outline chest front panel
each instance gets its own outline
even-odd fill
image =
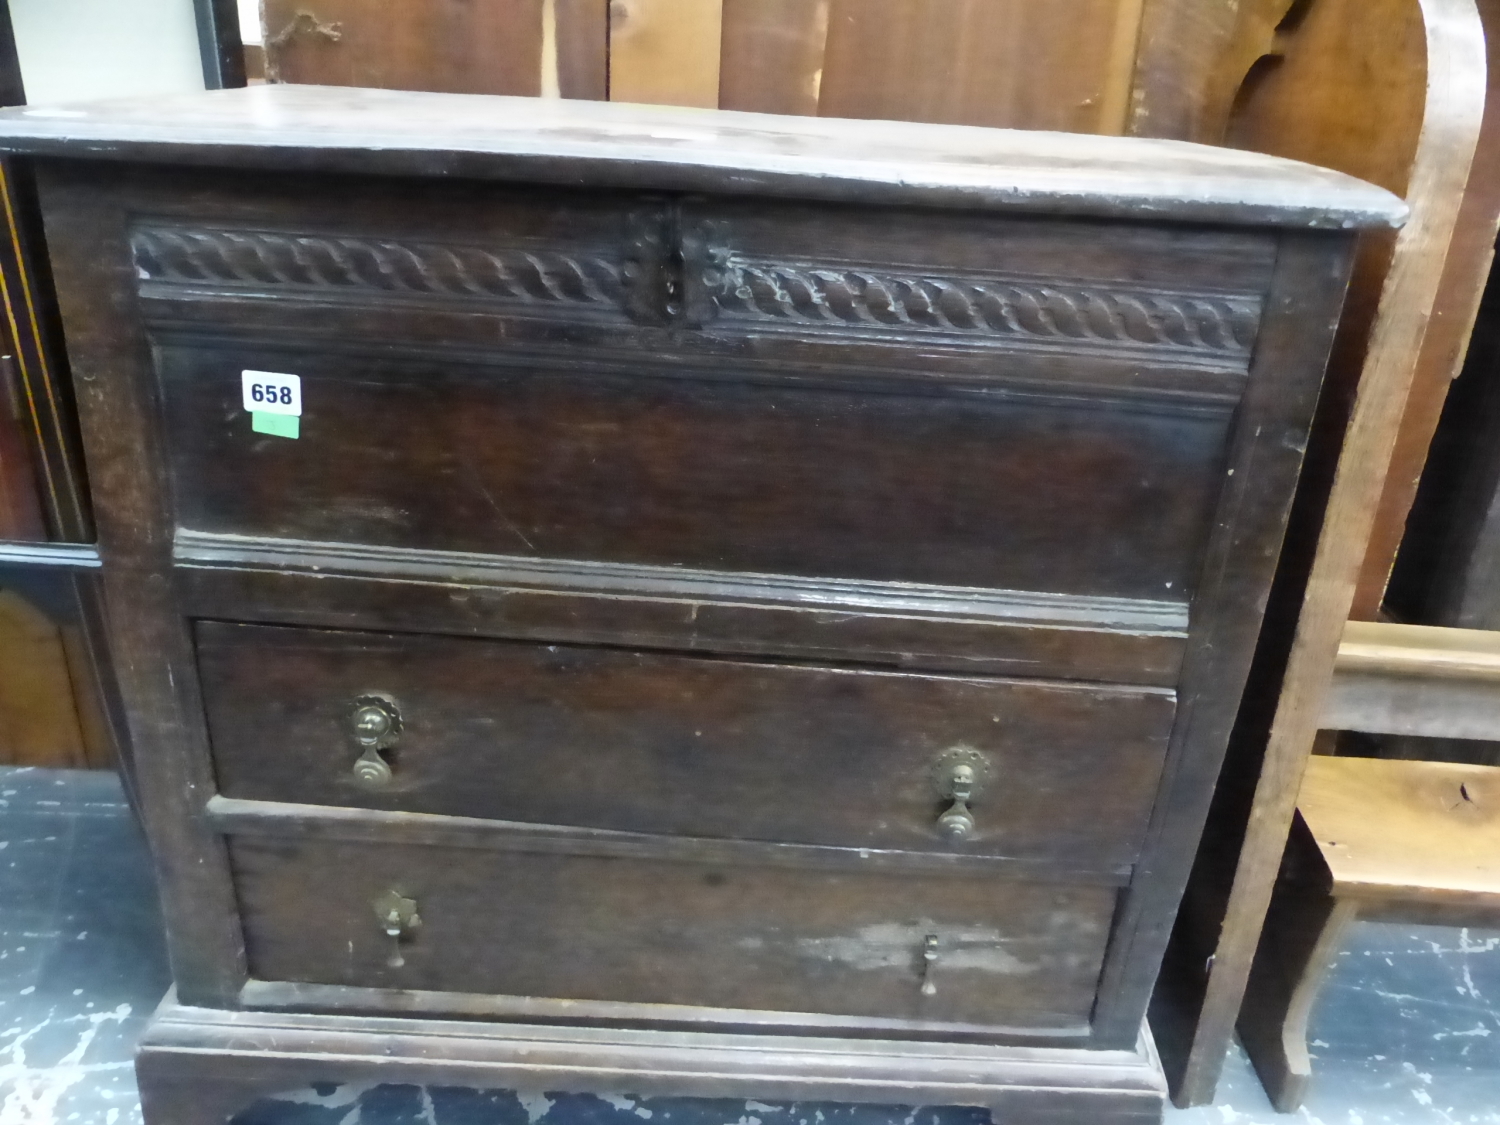
[[[1119,1045],[1140,1021],[1150,958],[1136,939],[1171,916],[1140,881],[1193,835],[1264,602],[1345,263],[1342,235],[1297,245],[1272,229],[751,199],[743,196],[134,168],[105,190],[61,164],[43,176],[65,285],[105,308],[149,430],[144,446],[158,487],[154,546],[184,649],[209,831],[222,838],[249,978],[322,988],[360,1010],[512,1010],[643,1023]],[[245,402],[244,371],[296,376],[302,403],[295,425],[267,425]],[[85,270],[84,211],[112,257]]]

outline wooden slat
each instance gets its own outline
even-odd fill
[[[1494,740],[1500,733],[1500,632],[1377,623],[1352,622],[1346,627],[1322,721],[1324,728],[1426,737]]]
[[[1146,0],[1119,0],[1116,6],[1113,34],[1103,76],[1103,91],[1099,100],[1099,117],[1096,132],[1108,135],[1126,135],[1130,128],[1134,73],[1142,32]]]
[[[829,0],[723,0],[722,48],[719,105],[725,109],[814,116],[818,114],[829,13]]]
[[[1147,0],[1143,13],[1137,52],[1128,132],[1137,136],[1176,139],[1195,139],[1205,132],[1205,107],[1211,99],[1210,91],[1224,67],[1237,28],[1245,11],[1245,0]]]
[[[1500,683],[1500,632],[1383,623],[1351,622],[1345,628],[1335,667],[1336,678],[1347,673],[1379,674],[1417,679],[1442,678]],[[1326,723],[1329,729],[1340,729]]]
[[[1271,616],[1297,614],[1295,635],[1283,663],[1278,633],[1268,630],[1248,699],[1280,697],[1268,724],[1251,706],[1241,718],[1240,754],[1265,746],[1248,818],[1221,924],[1185,923],[1201,932],[1220,932],[1186,1056],[1169,1061],[1179,1105],[1210,1101],[1227,1050],[1293,817],[1298,787],[1323,716],[1334,665],[1411,382],[1453,235],[1481,125],[1485,96],[1484,30],[1473,0],[1325,0],[1306,9],[1304,61],[1293,48],[1257,89],[1234,135],[1243,143],[1319,162],[1390,184],[1401,175],[1400,136],[1411,112],[1421,116],[1420,142],[1408,160],[1411,219],[1394,244],[1367,350],[1347,338],[1330,375],[1337,389],[1340,364],[1364,352],[1350,419],[1325,508],[1303,493],[1283,571],[1298,579],[1299,561],[1308,553],[1298,540],[1319,528],[1307,582],[1280,582],[1280,598],[1291,600]],[[1391,86],[1412,71],[1427,78],[1424,97],[1404,117]],[[1338,436],[1326,427],[1319,436],[1326,449]],[[1365,283],[1378,258],[1366,257]],[[1200,901],[1213,901],[1216,891],[1207,889]],[[1195,952],[1187,965],[1205,963]]]
[[[720,50],[723,0],[614,0],[610,5],[609,100],[713,108],[718,106],[720,79]]]
[[[1139,25],[1138,0],[951,0],[831,0],[820,107],[823,116],[904,120],[1086,132],[1120,132],[1123,126],[1130,72],[1121,60],[1134,44]]]
[[[1152,0],[1144,20],[1132,128],[1135,135],[1176,137],[1207,143],[1222,143],[1248,75],[1271,73],[1264,65],[1283,63],[1281,49],[1287,37],[1287,27],[1305,11],[1292,0],[1242,0],[1234,5],[1196,0],[1186,9],[1176,0]],[[1309,52],[1298,36],[1299,53],[1305,57]],[[1306,87],[1305,79],[1293,78],[1294,87]],[[1316,124],[1324,119],[1315,112],[1307,117]]]
[[[1450,763],[1317,756],[1308,765],[1297,807],[1313,836],[1333,878],[1334,893],[1339,896],[1464,904],[1485,896],[1500,906],[1500,768]]]
[[[1326,728],[1413,737],[1494,741],[1500,733],[1500,684],[1454,677],[1410,677],[1385,673],[1352,671],[1337,673],[1325,706],[1323,721]]]
[[[1226,101],[1238,102],[1232,113],[1226,104],[1224,139],[1232,146],[1308,161],[1355,175],[1405,196],[1415,170],[1418,140],[1428,116],[1428,52],[1421,7],[1410,0],[1318,0],[1295,27],[1267,40],[1276,44],[1275,63],[1240,89],[1246,73],[1227,72]],[[1477,49],[1465,60],[1471,68],[1464,76],[1468,96],[1480,99],[1468,107],[1472,115],[1482,110],[1484,57]],[[1277,12],[1291,7],[1289,0],[1258,0],[1266,22],[1254,34],[1271,36]],[[1252,43],[1241,60],[1253,60],[1258,53]],[[1439,84],[1450,76],[1436,76]]]
[[[430,0],[421,4],[403,0],[263,0],[262,15],[268,79],[272,81],[448,92],[535,95],[541,94],[544,0]]]
[[[608,98],[609,0],[551,0],[546,13],[552,24],[552,42],[559,93],[564,98],[603,100]]]

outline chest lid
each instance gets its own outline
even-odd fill
[[[794,198],[1103,217],[1338,229],[1400,225],[1407,207],[1391,193],[1339,173],[1284,159],[1184,142],[940,125],[799,117],[631,104],[291,85],[266,86],[55,107],[21,107],[0,112],[0,151],[136,162],[575,184],[667,191],[753,193]]]

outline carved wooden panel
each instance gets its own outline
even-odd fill
[[[331,297],[377,298],[381,295],[479,302],[502,305],[567,307],[573,314],[623,309],[626,299],[622,278],[626,246],[620,244],[613,254],[570,253],[551,248],[444,242],[341,234],[303,233],[150,223],[134,227],[130,236],[138,279],[166,287],[211,287],[229,290],[295,293]]]
[[[958,339],[985,337],[1037,344],[1056,343],[1074,347],[1167,349],[1210,354],[1247,362],[1259,321],[1261,300],[1253,295],[1201,295],[1019,278],[895,274],[872,267],[821,268],[815,264],[788,265],[731,258],[723,268],[724,282],[715,299],[724,316],[766,327],[886,328],[902,332],[950,335]]]
[[[763,329],[878,329],[951,336],[957,341],[1001,340],[1107,350],[1164,349],[1247,362],[1260,316],[1260,299],[1254,294],[1185,293],[1118,283],[1082,284],[1038,278],[897,272],[878,265],[754,260],[715,246],[709,234],[702,277],[712,303],[710,314]],[[625,238],[611,251],[567,253],[544,247],[493,245],[325,233],[302,233],[149,223],[134,227],[131,240],[138,278],[155,292],[170,292],[173,287],[301,293],[332,298],[402,298],[485,303],[545,316],[550,310],[572,316],[638,310],[643,298],[632,290],[648,267],[632,257],[646,248]]]

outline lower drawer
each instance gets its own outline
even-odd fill
[[[199,662],[219,789],[227,797],[328,806],[358,807],[671,835],[1002,856],[1072,872],[1118,873],[1136,860],[1154,798],[1175,710],[1173,693],[1161,690],[886,672],[527,643],[201,622],[197,630]],[[360,785],[361,750],[350,723],[361,699],[384,700],[401,726],[378,758],[378,784]],[[944,770],[970,760],[980,772],[969,799],[974,827],[956,844],[940,830],[949,803]]]
[[[1000,880],[990,875],[863,872],[482,849],[241,837],[230,840],[251,974],[260,979],[347,986],[833,1015],[1001,1029],[1078,1030],[1086,1025],[1093,1005],[1116,897],[1114,889]],[[398,938],[389,937],[378,914],[404,901],[421,921]]]

